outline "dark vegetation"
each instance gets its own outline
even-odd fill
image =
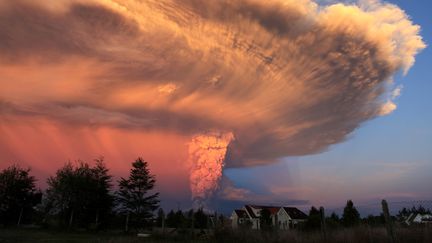
[[[362,219],[351,199],[348,201],[340,218],[335,212],[325,217],[324,208],[311,207],[307,221],[294,230],[279,230],[273,227],[270,210],[263,210],[260,216],[261,230],[251,230],[248,224],[235,231],[231,227],[230,220],[225,216],[207,212],[203,209],[184,211],[180,210],[165,212],[159,206],[159,194],[153,190],[157,179],[149,171],[147,162],[140,158],[132,163],[129,176],[114,182],[102,158],[95,160],[92,165],[81,160],[77,164],[67,163],[47,180],[48,188],[43,192],[37,189],[35,184],[36,180],[31,174],[29,169],[14,164],[0,172],[0,242],[169,242],[176,241],[199,242],[353,242],[391,242],[389,235],[390,224],[395,242],[432,242],[432,225],[415,225],[407,226],[402,222],[413,213],[431,213],[429,209],[422,207],[404,208],[395,216],[382,214],[377,216],[370,215]],[[136,233],[151,232],[151,238],[138,238]],[[113,190],[116,183],[118,190]]]
[[[203,234],[198,231],[194,234],[189,231],[181,231],[177,234],[167,233],[164,234],[155,232],[150,238],[140,238],[133,234],[126,234],[114,231],[93,232],[69,231],[56,231],[48,229],[2,228],[0,228],[0,242],[22,242],[26,243],[49,242],[66,242],[70,243],[91,242],[131,243],[140,242],[231,242],[235,243],[244,242],[269,242],[280,243],[284,242],[313,243],[323,242],[334,243],[350,242],[354,243],[373,242],[382,243],[391,242],[384,227],[373,227],[362,224],[349,228],[342,228],[335,230],[329,230],[325,240],[321,231],[303,231],[299,230],[279,231],[265,231],[247,230],[243,229],[239,230],[233,230],[229,227],[218,227],[214,229],[213,234]],[[396,242],[400,243],[405,242],[428,243],[432,242],[432,228],[416,226],[414,227],[395,227]]]
[[[138,158],[132,165],[129,178],[122,178],[119,182],[119,189],[116,193],[117,204],[119,209],[118,211],[123,215],[126,215],[126,222],[125,231],[129,230],[129,224],[136,228],[152,226],[153,213],[159,206],[159,201],[158,199],[159,193],[154,193],[150,194],[150,192],[154,187],[156,181],[154,175],[151,175],[149,170],[147,167],[147,163],[140,158]]]
[[[112,177],[102,158],[98,158],[93,166],[83,161],[79,161],[75,166],[71,163],[66,164],[47,180],[48,188],[44,193],[36,189],[35,183],[36,179],[30,175],[30,169],[26,169],[13,165],[3,170],[0,174],[0,226],[7,227],[33,224],[45,228],[52,228],[74,230],[78,229],[83,230],[94,231],[112,228],[123,228],[126,232],[130,229],[137,231],[153,223],[153,213],[159,206],[158,193],[152,192],[155,182],[155,177],[149,171],[147,162],[140,158],[133,162],[129,177],[120,179],[118,183],[119,190],[114,193]]]

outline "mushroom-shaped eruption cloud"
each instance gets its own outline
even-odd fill
[[[393,89],[392,76],[399,71],[407,72],[414,63],[415,55],[425,46],[419,33],[420,27],[413,24],[407,15],[397,6],[379,1],[363,1],[358,4],[334,4],[322,6],[310,0],[145,0],[62,0],[54,1],[0,0],[0,116],[9,117],[37,116],[74,124],[110,126],[132,129],[170,131],[193,137],[190,148],[194,163],[191,178],[191,188],[196,197],[209,197],[214,190],[222,171],[222,166],[237,167],[271,163],[282,157],[318,153],[333,144],[341,142],[363,122],[391,112],[397,106],[388,98]],[[211,136],[205,131],[218,131]]]

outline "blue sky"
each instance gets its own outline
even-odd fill
[[[428,47],[417,56],[415,64],[405,76],[401,74],[395,77],[395,84],[403,86],[402,94],[396,101],[398,107],[392,114],[369,121],[354,132],[347,141],[330,147],[326,152],[314,155],[294,158],[286,158],[278,164],[256,168],[228,169],[225,173],[237,186],[246,188],[256,193],[272,194],[272,188],[286,188],[285,193],[280,190],[288,199],[309,200],[309,205],[322,205],[339,212],[347,199],[352,199],[356,202],[363,214],[378,212],[380,200],[384,198],[393,203],[394,209],[409,205],[411,201],[424,200],[432,200],[432,175],[432,114],[431,110],[432,102],[432,77],[431,73],[432,49]],[[390,1],[405,10],[414,22],[422,27],[421,34],[426,44],[430,46],[432,42],[432,30],[430,12],[432,5],[432,1],[404,1]]]

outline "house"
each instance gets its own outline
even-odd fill
[[[294,207],[265,206],[251,205],[245,205],[242,209],[238,209],[234,210],[231,216],[232,227],[237,228],[244,225],[253,229],[260,229],[260,222],[261,214],[262,210],[269,210],[272,226],[281,229],[286,229],[295,228],[299,223],[303,222],[307,219],[307,215],[298,209]]]
[[[405,222],[407,225],[416,224],[432,224],[432,215],[430,214],[424,213],[426,214],[416,213],[411,213],[407,218],[405,221]]]
[[[249,218],[245,210],[241,209],[238,209],[234,210],[231,216],[232,228],[238,228],[239,226],[247,224]]]
[[[286,230],[286,229],[295,228],[301,223],[302,223],[306,221],[308,217],[305,213],[294,207],[281,207],[278,212],[277,214],[278,224],[278,228]]]
[[[260,229],[260,223],[261,211],[263,210],[267,210],[270,212],[270,216],[272,221],[272,226],[276,225],[277,219],[277,213],[280,207],[268,206],[249,205],[245,205],[244,208],[248,215],[249,219],[252,224],[252,229]]]

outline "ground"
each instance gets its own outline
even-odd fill
[[[27,229],[0,229],[0,243],[34,243],[51,242],[80,243],[84,242],[89,243],[103,243],[107,242],[112,243],[122,243],[149,242],[153,242],[152,240],[139,238],[133,235],[129,235],[110,233],[93,233],[71,232],[45,230]]]
[[[300,242],[304,243],[321,242],[330,242],[339,243],[346,242],[358,243],[367,242],[390,242],[384,227],[379,227],[373,228],[365,226],[354,227],[356,228],[344,229],[340,229],[327,232],[325,239],[321,231],[310,232],[288,231],[281,231],[265,232],[246,230],[233,231],[229,229],[216,230],[214,235],[210,237],[196,235],[192,237],[187,233],[175,236],[164,236],[158,235],[151,238],[139,238],[134,234],[127,235],[120,232],[101,232],[97,233],[60,231],[36,229],[0,229],[0,243],[37,243],[48,242],[53,243],[57,242],[74,243],[113,243],[170,242],[236,242]],[[395,230],[396,243],[412,242],[421,243],[428,243],[432,242],[432,227],[412,227],[410,228],[398,227]]]

